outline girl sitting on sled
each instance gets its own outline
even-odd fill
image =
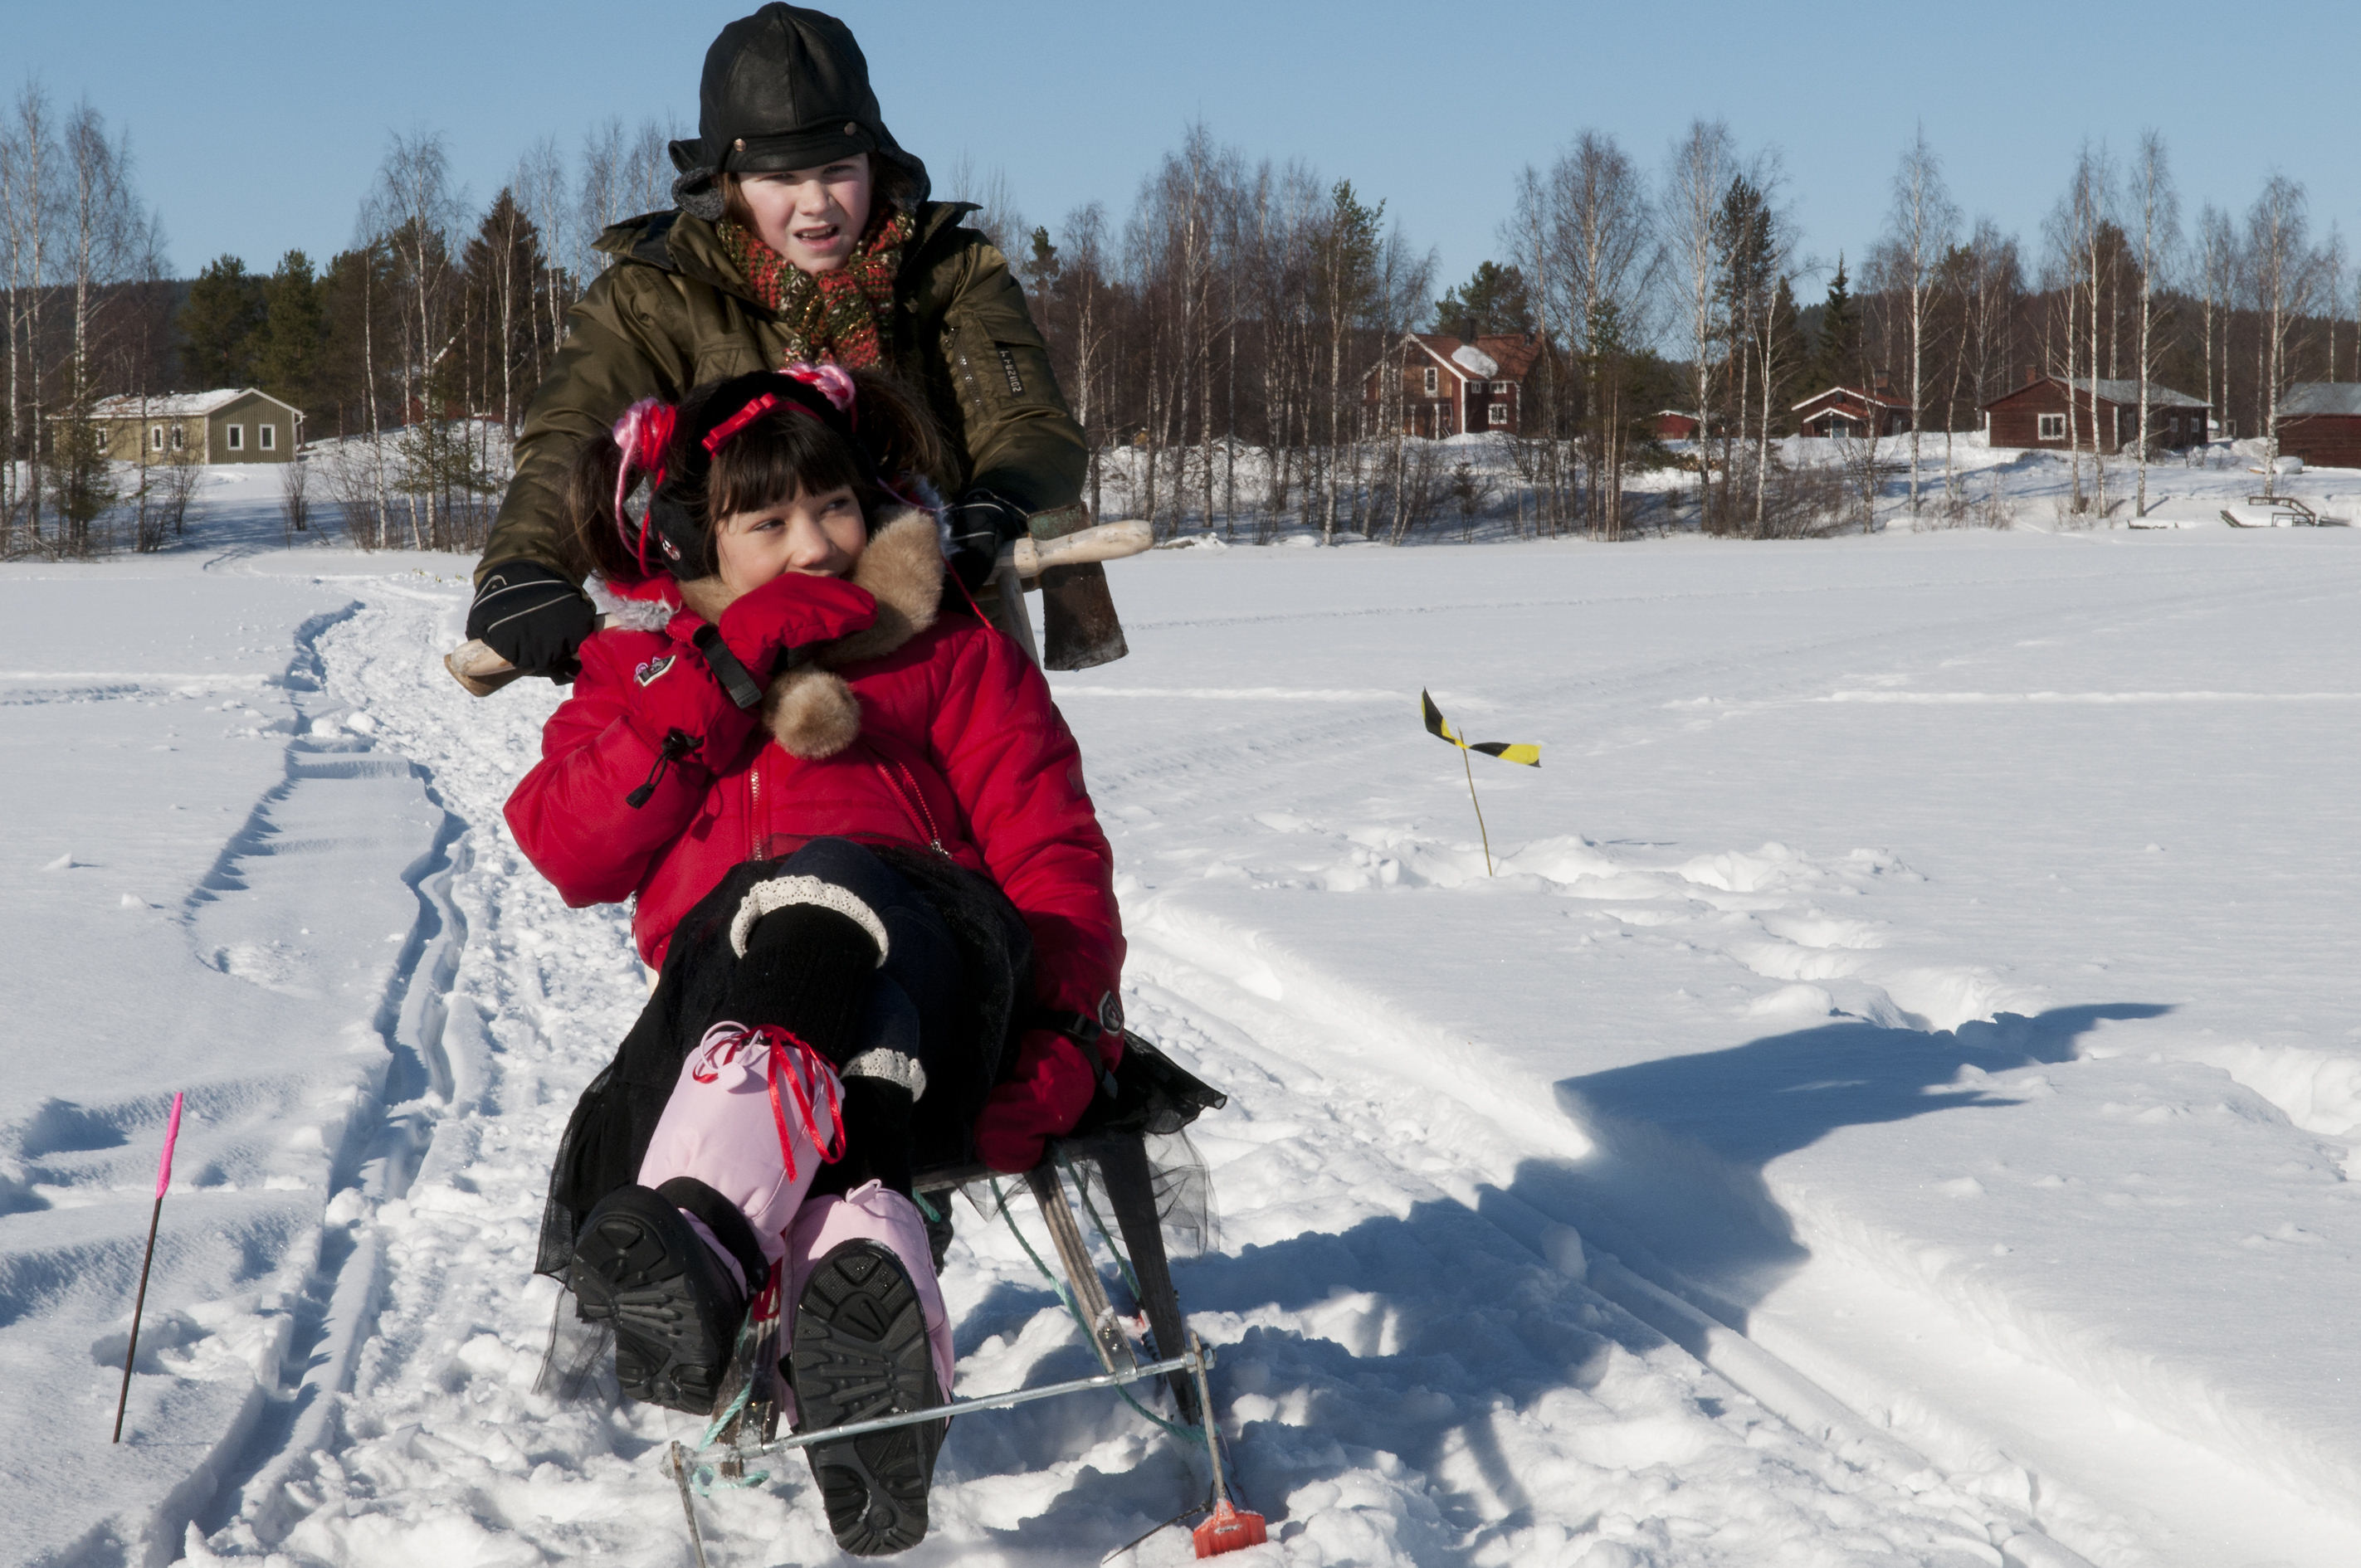
[[[909,478],[939,461],[926,410],[879,374],[800,364],[697,388],[677,407],[642,401],[577,460],[570,492],[572,565],[600,576],[619,612],[580,648],[580,672],[506,811],[522,849],[574,906],[633,898],[636,945],[660,982],[616,1059],[583,1096],[557,1161],[540,1267],[566,1280],[585,1319],[614,1327],[618,1380],[629,1396],[701,1414],[710,1410],[752,1299],[775,1285],[787,1351],[785,1378],[805,1431],[947,1402],[953,1371],[950,1330],[911,1178],[919,1167],[972,1159],[1020,1172],[1087,1109],[1123,1047],[1116,993],[1124,950],[1107,845],[1084,787],[1078,751],[1037,668],[947,585],[941,528]],[[939,1423],[923,1423],[808,1450],[837,1540],[855,1553],[897,1552],[922,1538]]]

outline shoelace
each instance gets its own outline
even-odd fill
[[[762,1025],[751,1030],[734,1020],[714,1024],[700,1040],[698,1060],[691,1067],[692,1077],[698,1082],[714,1082],[720,1068],[759,1049],[786,1176],[792,1181],[798,1176],[793,1136],[780,1085],[784,1082],[796,1106],[797,1120],[824,1163],[833,1163],[842,1157],[844,1142],[840,1082],[824,1058],[791,1032],[776,1025]],[[817,1107],[823,1101],[829,1113],[832,1132],[825,1137],[818,1124]]]

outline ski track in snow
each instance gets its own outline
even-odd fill
[[[1224,1211],[1219,1251],[1175,1265],[1184,1309],[1222,1356],[1215,1389],[1251,1505],[1270,1514],[1273,1547],[1242,1563],[2070,1565],[2044,1528],[2109,1568],[2171,1562],[2111,1497],[2105,1449],[2180,1486],[2245,1488],[2259,1509],[2305,1507],[2059,1376],[2011,1304],[1920,1289],[1927,1263],[1844,1209],[1779,1197],[1825,1266],[1748,1311],[1648,1250],[1643,1222],[1570,1175],[1603,1156],[1643,1182],[1682,1170],[1732,1209],[1769,1200],[1601,1104],[1576,1116],[1482,1046],[1267,930],[1293,899],[1356,894],[1547,899],[1552,916],[1612,943],[1711,956],[1760,981],[1743,1011],[1761,1028],[1857,1025],[2015,1048],[2057,1023],[2004,966],[1930,958],[1886,897],[1920,873],[1883,850],[1819,858],[1774,844],[1714,850],[1557,836],[1506,846],[1498,879],[1450,832],[1311,810],[1257,812],[1235,845],[1159,839],[1242,755],[1308,767],[1361,730],[1370,704],[1415,698],[1386,687],[1130,686],[1061,683],[1069,714],[1186,699],[1191,718],[1090,751],[1093,784],[1126,871],[1131,1020],[1233,1097],[1195,1130]],[[217,1110],[214,1159],[267,1195],[266,1156],[236,1152],[304,1100],[334,1173],[315,1245],[288,1245],[259,1317],[151,1309],[140,1360],[202,1397],[215,1362],[253,1368],[214,1449],[159,1510],[149,1560],[360,1564],[686,1563],[688,1547],[662,1454],[700,1424],[660,1410],[557,1405],[533,1392],[556,1291],[530,1274],[549,1155],[579,1089],[607,1058],[645,994],[622,910],[568,911],[518,853],[499,813],[559,694],[535,682],[471,703],[433,662],[459,631],[458,592],[372,575],[298,631],[285,780],[264,794],[178,915],[199,955],[223,975],[301,1005],[342,984],[292,934],[368,924],[395,894],[406,911],[364,1014],[377,1065],[335,1088],[291,1076]],[[1093,1563],[1202,1491],[1202,1460],[1101,1394],[961,1420],[942,1453],[930,1539],[906,1560]],[[1703,728],[1794,705],[2013,706],[2348,701],[2353,694],[2165,690],[1942,693],[1827,684],[1828,669],[1874,669],[1881,634],[1828,622],[1766,653],[1677,655],[1633,671],[1549,673],[1583,724],[1569,751],[1592,757],[1662,742],[1667,709]],[[961,1393],[1080,1375],[1090,1363],[1061,1308],[1007,1233],[963,1208],[945,1288],[958,1328]],[[2361,1072],[2348,1056],[2227,1040],[2182,1051],[2296,1126],[2335,1137],[2361,1124]],[[766,1486],[699,1502],[714,1568],[835,1559],[807,1473],[791,1461]],[[2119,606],[1933,616],[1911,631],[1926,663],[2103,622]],[[20,1158],[109,1146],[157,1119],[148,1095],[86,1126],[68,1106],[30,1128]],[[1952,1387],[1870,1322],[1884,1298],[1952,1344],[1986,1347]],[[2228,570],[2206,587],[2157,586],[2140,612],[2162,623],[2286,590]],[[171,674],[26,674],[42,701],[151,695]],[[1436,683],[1438,701],[1487,721],[1521,706],[1512,685],[1460,696]],[[1796,1327],[1859,1305],[1867,1323],[1851,1347]],[[123,1560],[112,1534],[42,1560],[60,1568]],[[1185,1534],[1168,1530],[1135,1552],[1142,1565],[1191,1560]],[[1258,925],[1202,890],[1259,894],[1274,910]],[[29,1201],[71,1207],[71,1181],[17,1182]],[[1993,1072],[1993,1098],[2037,1098],[2028,1075]],[[41,1310],[38,1289],[0,1284],[10,1313]],[[217,696],[245,677],[191,676],[179,688]],[[2042,1437],[2067,1445],[2064,1483],[2037,1455]]]
[[[1180,1265],[1184,1304],[1223,1356],[1219,1384],[1245,1484],[1289,1562],[1992,1563],[2024,1516],[1933,1478],[1857,1467],[1787,1426],[1580,1281],[1583,1254],[1572,1233],[1532,1213],[1499,1222],[1482,1124],[1450,1099],[1405,1102],[1399,1084],[1275,1051],[1199,1000],[1222,983],[1148,942],[1136,1022],[1230,1090],[1233,1108],[1201,1127],[1224,1207],[1224,1253]],[[358,1239],[315,1331],[314,1399],[249,1445],[260,1460],[189,1532],[190,1559],[377,1563],[681,1562],[685,1541],[660,1456],[696,1424],[665,1412],[560,1408],[532,1393],[555,1290],[528,1277],[547,1156],[577,1090],[605,1058],[642,997],[620,911],[566,912],[505,838],[497,806],[534,751],[552,693],[524,689],[474,706],[414,655],[451,635],[452,600],[372,604],[324,640],[334,695],[376,718],[376,746],[417,766],[466,828],[450,855],[447,932],[474,934],[433,972],[423,1093],[390,1109],[379,1137],[423,1157],[363,1190],[342,1216]],[[1095,1561],[1202,1488],[1195,1458],[1101,1396],[962,1421],[943,1453],[930,1538],[908,1561]],[[1008,1236],[966,1212],[946,1283],[960,1328],[964,1390],[1080,1375],[1087,1359],[1060,1307]],[[770,1489],[721,1495],[700,1507],[715,1563],[808,1562],[834,1555],[807,1476],[791,1465]],[[1171,1530],[1137,1551],[1140,1563],[1187,1561],[1186,1536]]]

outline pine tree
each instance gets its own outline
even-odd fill
[[[276,270],[260,287],[264,314],[253,339],[252,368],[257,385],[262,389],[300,408],[308,408],[313,400],[324,346],[324,324],[321,284],[305,252],[292,249],[283,256]]]
[[[1850,298],[1842,254],[1829,284],[1821,315],[1818,342],[1807,381],[1814,394],[1833,386],[1853,383],[1861,375],[1861,327],[1859,313]]]
[[[1521,272],[1514,264],[1504,267],[1488,260],[1482,262],[1468,280],[1448,291],[1434,306],[1434,327],[1437,332],[1467,336],[1531,332],[1535,326],[1529,289]]]
[[[249,385],[253,376],[257,334],[266,316],[262,280],[249,274],[240,258],[225,255],[207,264],[192,285],[175,323],[181,338],[179,348],[181,386],[189,390]]]

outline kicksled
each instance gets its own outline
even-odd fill
[[[693,1446],[675,1441],[664,1456],[679,1497],[697,1568],[715,1568],[698,1523],[697,1498],[718,1487],[756,1486],[770,1477],[767,1464],[815,1443],[1113,1389],[1148,1420],[1204,1456],[1211,1478],[1206,1496],[1107,1555],[1111,1559],[1201,1515],[1191,1532],[1197,1558],[1207,1558],[1264,1542],[1264,1517],[1236,1507],[1209,1387],[1215,1354],[1186,1326],[1171,1276],[1158,1178],[1147,1140],[1179,1134],[1203,1111],[1225,1105],[1227,1098],[1167,1058],[1150,1042],[1128,1031],[1115,1095],[1102,1100],[1074,1134],[1051,1141],[1043,1163],[1019,1179],[1055,1262],[1045,1260],[1017,1217],[1017,1193],[1004,1190],[1007,1179],[981,1166],[939,1167],[917,1173],[914,1185],[922,1206],[939,1217],[957,1191],[990,1193],[975,1207],[1005,1223],[1068,1308],[1101,1369],[1086,1376],[782,1434],[775,1389],[761,1376],[726,1394],[705,1435]],[[1069,1193],[1070,1185],[1113,1261],[1128,1299],[1122,1311],[1112,1298]],[[775,1321],[758,1302],[748,1321],[752,1365],[775,1365]],[[1175,1420],[1158,1415],[1130,1391],[1162,1383]],[[1114,1224],[1101,1215],[1094,1190],[1105,1199]]]

